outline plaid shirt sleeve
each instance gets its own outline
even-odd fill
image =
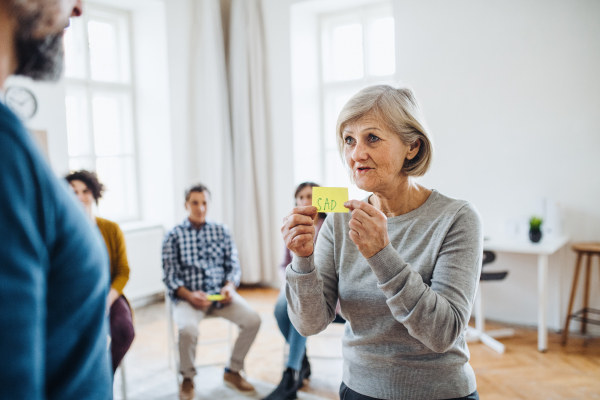
[[[169,296],[174,299],[175,297],[175,290],[185,284],[180,270],[179,259],[179,247],[176,233],[172,231],[173,232],[168,233],[163,243],[162,255],[163,265],[163,281],[167,287]]]
[[[223,233],[224,239],[223,243],[224,249],[224,261],[225,281],[230,281],[234,283],[236,287],[240,285],[241,272],[236,245],[227,228],[224,228]]]

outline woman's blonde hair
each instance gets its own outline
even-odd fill
[[[367,115],[374,117],[383,124],[390,131],[396,133],[404,144],[409,146],[420,140],[421,144],[418,154],[411,160],[405,160],[402,170],[406,175],[416,177],[424,175],[430,167],[434,150],[432,140],[419,104],[412,90],[408,87],[394,88],[388,85],[375,85],[363,89],[351,98],[345,105],[340,113],[337,122],[336,130],[338,149],[344,163],[344,147],[343,132],[346,126],[356,122]]]

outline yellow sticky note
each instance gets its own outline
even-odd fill
[[[342,205],[349,200],[348,188],[336,187],[313,187],[312,192],[312,205],[317,208],[319,212],[323,212],[327,213],[331,212],[336,213],[344,213],[350,211]]]

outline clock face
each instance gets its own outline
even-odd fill
[[[5,98],[7,106],[23,120],[27,120],[33,117],[37,110],[37,102],[35,97],[31,91],[23,87],[16,86],[7,87]]]

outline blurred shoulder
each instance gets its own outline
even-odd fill
[[[105,231],[113,233],[122,233],[122,231],[120,227],[116,222],[103,218],[99,217],[95,217],[96,222],[98,226],[98,227],[101,231]]]
[[[230,230],[226,224],[206,219],[206,227],[215,232],[228,235],[230,234]]]
[[[25,129],[22,123],[15,114],[8,109],[5,105],[0,102],[0,133],[4,136],[13,135],[19,135]]]
[[[177,225],[176,225],[166,232],[164,239],[165,242],[169,240],[175,240],[177,237],[182,236],[184,231],[189,228],[190,224],[189,225],[189,220],[186,218],[183,222]]]
[[[470,225],[474,225],[481,228],[483,224],[482,219],[475,205],[467,200],[453,198],[434,190],[431,194],[436,196],[432,205],[435,209],[442,214],[448,217],[452,217],[455,222],[465,223]]]
[[[0,165],[2,172],[0,176],[2,180],[1,188],[8,191],[13,189],[6,187],[6,181],[13,179],[15,184],[26,182],[30,184],[38,184],[41,179],[36,175],[46,172],[43,167],[44,160],[26,129],[16,116],[0,102]]]

